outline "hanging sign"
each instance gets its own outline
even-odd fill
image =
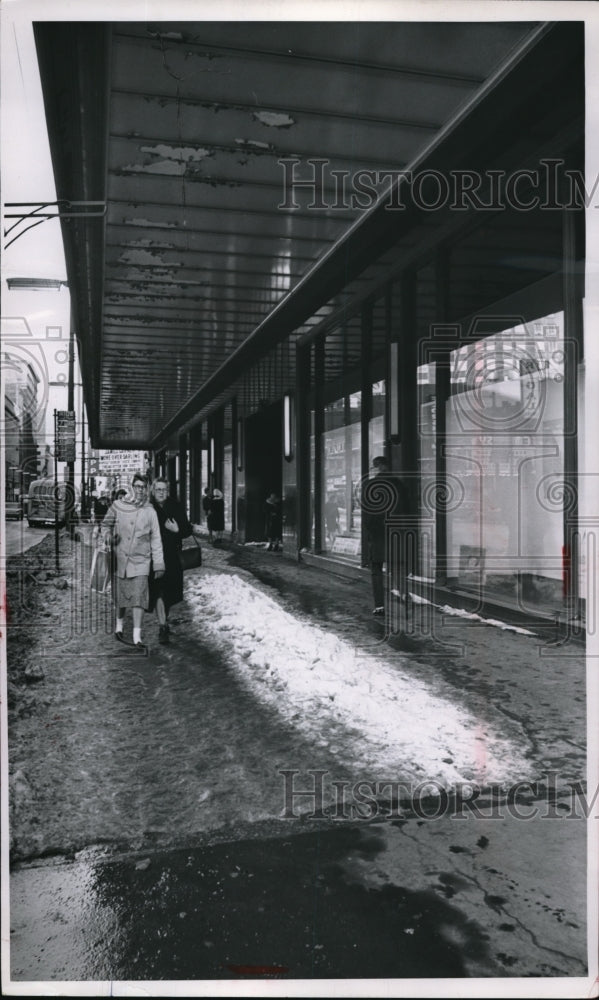
[[[76,426],[75,411],[56,411],[56,455],[57,461],[68,462],[74,462],[76,457]]]

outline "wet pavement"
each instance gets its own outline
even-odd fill
[[[11,967],[14,980],[274,979],[541,976],[586,977],[586,832],[581,798],[571,792],[585,772],[585,678],[582,646],[550,647],[551,633],[526,636],[450,618],[423,607],[401,623],[410,634],[390,637],[370,616],[368,582],[332,576],[257,548],[214,549],[204,544],[204,568],[186,574],[187,600],[173,611],[174,633],[170,647],[158,646],[156,623],[146,617],[147,658],[115,646],[109,598],[86,587],[90,549],[62,538],[65,586],[38,568],[13,566],[12,590],[27,576],[22,611],[13,615],[8,662],[40,666],[44,678],[32,683],[13,676],[19,697],[9,716],[11,795]],[[270,602],[324,639],[351,644],[375,677],[375,659],[390,684],[400,672],[439,700],[477,719],[483,752],[494,730],[510,749],[509,760],[526,783],[510,798],[505,788],[482,787],[460,760],[457,740],[443,766],[455,768],[463,784],[425,788],[416,762],[373,753],[373,735],[343,715],[326,713],[324,702],[292,703],[288,665],[244,656],[229,618],[210,605],[210,578],[250,588],[260,610]],[[356,793],[356,781],[414,781],[422,782],[416,801],[399,788]],[[314,795],[289,797],[289,791],[312,790],[322,782],[323,812],[314,816]],[[254,649],[268,633],[268,620],[257,620]],[[431,719],[421,753],[435,742],[437,720]],[[336,673],[339,694],[346,680]]]
[[[242,840],[192,851],[158,852],[149,858],[127,857],[104,864],[81,861],[69,866],[29,870],[27,905],[17,904],[14,919],[13,949],[26,927],[29,951],[25,967],[13,967],[13,976],[37,979],[36,971],[50,979],[134,980],[138,979],[363,978],[424,977],[431,973],[431,944],[435,947],[435,975],[446,977],[466,975],[462,953],[465,946],[473,957],[483,960],[489,948],[486,934],[475,924],[468,925],[456,908],[430,891],[412,891],[389,884],[374,892],[346,871],[355,859],[368,863],[383,846],[376,832],[345,827],[286,838]],[[461,939],[453,941],[443,930],[454,925]],[[139,913],[144,913],[144,933],[139,934]],[[18,897],[21,877],[17,873],[13,885]]]

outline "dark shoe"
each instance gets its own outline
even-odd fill
[[[163,644],[167,644],[169,641],[169,632],[167,626],[159,626],[159,643]]]
[[[375,616],[380,617],[385,615],[385,608],[383,607],[377,607],[372,612],[373,616]]]
[[[126,643],[123,632],[121,631],[115,631],[114,635],[117,640],[118,641],[122,643]]]
[[[138,652],[145,654],[147,654],[147,648],[145,644],[141,642],[137,642],[132,644],[134,649]]]

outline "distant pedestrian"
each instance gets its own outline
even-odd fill
[[[324,505],[324,515],[328,544],[332,546],[339,531],[339,508],[336,500],[336,496],[334,492],[330,492]]]
[[[97,493],[94,497],[93,506],[93,515],[94,523],[99,526],[101,525],[108,510],[110,505],[110,501],[108,495],[103,491],[98,497]]]
[[[225,514],[223,493],[218,489],[214,489],[212,495],[208,517],[208,524],[211,540],[214,535],[214,544],[220,545],[225,527],[224,518]]]
[[[158,517],[147,496],[148,481],[143,474],[135,474],[132,483],[132,496],[115,499],[104,518],[102,526],[102,537],[105,543],[111,545],[116,559],[116,570],[113,583],[113,595],[116,611],[115,635],[118,641],[124,642],[124,621],[127,608],[131,608],[133,617],[133,644],[139,651],[146,651],[140,637],[144,610],[149,608],[149,578],[151,561],[154,568],[154,576],[158,579],[164,575],[165,566]]]
[[[279,551],[282,546],[282,517],[281,502],[276,493],[272,492],[264,503],[265,525],[265,534],[268,541],[267,551]]]
[[[210,513],[212,501],[212,492],[208,486],[204,488],[202,500],[202,509],[206,517],[206,521],[209,532],[209,538],[212,542],[212,531],[210,525]]]
[[[390,473],[387,459],[383,456],[377,456],[372,461],[373,476],[363,485],[361,501],[362,515],[365,526],[368,549],[367,556],[370,566],[373,598],[374,604],[373,613],[376,617],[385,615],[385,588],[383,568],[386,563],[388,581],[393,581],[398,573],[401,579],[405,579],[405,567],[389,565],[389,547],[387,543],[388,530],[387,519],[391,516],[407,512],[407,497],[405,489],[399,478]],[[398,547],[401,554],[402,545]]]
[[[150,576],[150,610],[155,609],[159,625],[159,642],[163,644],[168,643],[170,635],[170,626],[168,620],[168,614],[171,607],[183,600],[183,573],[180,557],[182,539],[191,536],[196,530],[189,521],[182,504],[175,498],[169,496],[169,486],[165,479],[157,477],[152,484],[152,503],[159,521],[165,568],[164,575],[157,576],[152,569]]]

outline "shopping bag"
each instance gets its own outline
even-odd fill
[[[90,572],[90,590],[103,594],[107,592],[110,588],[110,553],[101,549],[95,549],[93,554]]]

